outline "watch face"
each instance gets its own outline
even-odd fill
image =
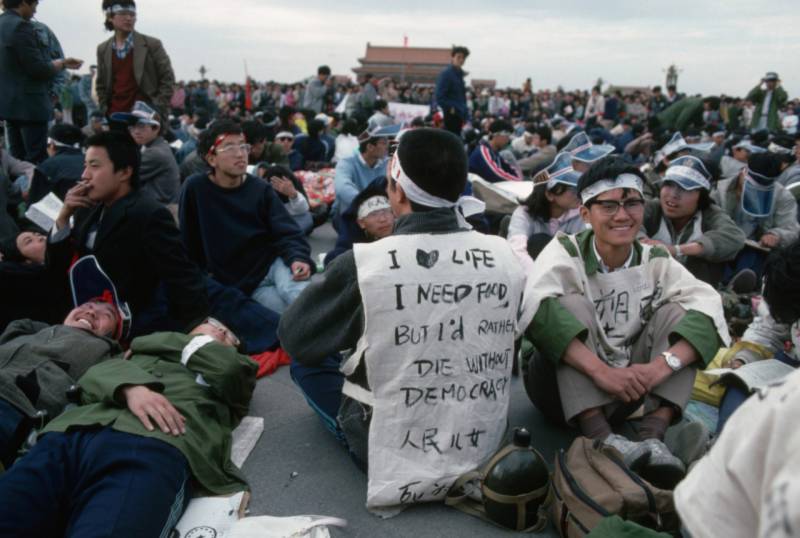
[[[681,363],[679,359],[673,355],[669,354],[671,355],[664,355],[668,365],[674,370],[680,369],[681,367]]]
[[[214,538],[217,536],[217,532],[214,528],[206,526],[200,526],[192,529],[186,533],[185,538]]]

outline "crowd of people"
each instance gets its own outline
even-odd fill
[[[456,478],[492,456],[504,438],[513,372],[519,360],[530,402],[550,421],[617,450],[628,466],[655,486],[674,491],[679,515],[691,536],[712,536],[723,525],[734,536],[753,536],[779,521],[800,525],[793,498],[796,437],[769,424],[791,425],[795,373],[721,411],[715,446],[700,462],[687,461],[664,442],[667,430],[687,416],[696,375],[735,339],[747,343],[724,364],[733,368],[772,356],[796,368],[800,359],[800,219],[800,99],[790,100],[777,73],[769,72],[743,97],[680,94],[675,87],[535,90],[528,78],[519,89],[467,88],[464,78],[469,49],[457,45],[434,86],[412,85],[366,75],[357,83],[334,76],[325,64],[302,83],[176,81],[168,53],[159,39],[137,32],[135,0],[102,0],[103,23],[110,34],[86,76],[69,76],[84,63],[65,55],[50,28],[35,19],[37,0],[4,0],[0,24],[0,117],[6,129],[0,164],[0,427],[0,529],[2,536],[99,535],[162,536],[174,526],[193,494],[226,494],[247,488],[247,478],[230,462],[231,432],[248,410],[261,357],[287,356],[292,379],[327,428],[368,476],[367,507],[378,512],[415,502],[442,500]],[[338,233],[335,248],[314,260],[307,236],[328,223]],[[391,103],[427,105],[429,112],[403,124],[393,118]],[[755,436],[747,460],[760,460],[748,468],[736,441],[746,431]],[[492,204],[494,195],[509,200],[507,188],[519,193],[510,207]],[[732,515],[729,502],[748,505]],[[50,221],[33,217],[48,208]]]

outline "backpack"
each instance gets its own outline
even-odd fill
[[[586,536],[605,518],[615,515],[654,530],[661,531],[677,530],[679,523],[673,501],[673,492],[656,488],[633,472],[624,464],[621,456],[614,448],[603,445],[601,441],[579,436],[567,451],[560,450],[556,457],[555,466],[552,482],[553,502],[550,508],[553,522],[563,538],[573,538]]]

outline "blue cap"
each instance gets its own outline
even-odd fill
[[[582,174],[576,171],[572,167],[572,156],[569,152],[563,151],[557,155],[552,164],[545,169],[547,176],[547,189],[550,190],[554,188],[556,184],[564,184],[573,187],[577,187],[578,181]]]
[[[567,145],[563,149],[564,152],[570,153],[573,159],[585,163],[592,163],[610,154],[615,150],[614,146],[607,144],[596,145],[592,143],[588,136],[585,132],[580,132],[573,136]]]
[[[683,189],[689,191],[699,189],[711,190],[711,175],[701,160],[693,156],[688,155],[679,157],[671,161],[663,178],[663,182],[672,182],[676,183]]]

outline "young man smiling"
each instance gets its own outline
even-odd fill
[[[198,150],[211,169],[210,173],[197,174],[186,179],[180,201],[180,225],[182,237],[191,258],[208,271],[211,277],[222,285],[236,288],[270,310],[281,313],[305,287],[312,272],[310,249],[302,231],[289,214],[270,184],[258,177],[246,173],[250,148],[239,125],[229,120],[217,121],[199,137]]]
[[[683,463],[669,453],[662,441],[667,426],[679,419],[691,393],[697,363],[710,362],[720,345],[729,341],[720,298],[712,288],[695,278],[663,248],[644,245],[635,240],[644,216],[643,177],[639,170],[617,157],[607,157],[593,164],[578,182],[578,193],[582,201],[581,214],[592,229],[571,236],[561,233],[542,251],[526,284],[524,320],[533,318],[526,333],[539,352],[528,366],[526,388],[533,402],[549,419],[576,425],[584,436],[605,441],[619,449],[632,466],[650,462],[637,470],[654,482],[669,488],[684,475]],[[630,422],[640,441],[634,443],[612,432],[612,428],[634,417]]]

